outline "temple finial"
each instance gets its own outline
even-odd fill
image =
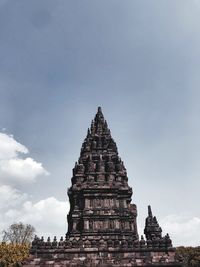
[[[98,113],[102,113],[102,110],[100,106],[99,106],[97,111]]]
[[[153,217],[151,207],[152,206],[148,205],[148,215],[149,217]]]
[[[102,131],[104,127],[105,121],[102,111],[101,107],[98,107],[97,113],[96,113],[94,121],[95,126],[96,130],[98,133],[102,132]]]
[[[104,123],[105,123],[104,117],[102,112],[102,108],[99,106],[97,110],[96,116],[95,117],[96,119],[99,118],[103,119]]]

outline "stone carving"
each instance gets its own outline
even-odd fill
[[[57,247],[57,243],[58,244],[56,236],[55,235],[52,243],[52,247]]]
[[[115,170],[115,165],[111,158],[110,154],[109,156],[109,159],[106,165],[106,170],[109,172],[114,172]]]
[[[95,150],[96,150],[97,146],[97,142],[94,140],[93,139],[92,145],[92,149]]]
[[[64,242],[63,237],[61,237],[59,243],[59,247],[63,247],[64,246]]]
[[[97,164],[97,172],[99,172],[104,173],[105,171],[105,163],[102,159],[102,155],[100,155],[100,158]]]
[[[95,165],[96,165],[92,160],[92,155],[90,155],[89,160],[87,164],[87,171],[90,172],[95,172]]]
[[[83,164],[81,160],[79,163],[79,164],[76,165],[76,172],[79,174],[83,174],[85,170],[85,166]]]
[[[161,236],[162,230],[157,221],[156,217],[152,215],[151,206],[148,206],[148,218],[147,216],[145,226],[144,233],[145,235],[147,240],[152,240],[157,239],[155,238],[161,239],[162,235]]]

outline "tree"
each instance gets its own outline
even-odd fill
[[[199,267],[200,265],[200,247],[178,247],[176,251],[177,256],[181,257],[183,260],[183,266],[186,267]]]
[[[29,255],[29,251],[30,247],[29,245],[15,244],[8,243],[10,244],[4,243],[0,243],[0,267],[16,267],[23,266],[23,261],[27,259]]]
[[[22,245],[26,244],[30,244],[34,236],[35,230],[35,229],[32,225],[28,224],[24,224],[21,222],[17,223],[15,223],[11,225],[10,225],[8,229],[3,231],[3,242],[7,242],[13,244],[22,244]]]

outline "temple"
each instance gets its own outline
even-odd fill
[[[75,237],[79,238],[82,237],[95,244],[102,235],[102,241],[111,243],[114,241],[118,242],[123,237],[125,242],[133,242],[138,239],[136,219],[137,213],[136,205],[131,204],[132,189],[128,185],[128,180],[126,170],[122,161],[118,155],[117,147],[111,135],[100,107],[93,121],[82,146],[80,157],[73,170],[72,185],[68,192],[71,208],[68,217],[68,227],[67,238]]]
[[[170,266],[177,267],[182,265],[176,257],[175,250],[172,246],[172,242],[168,234],[162,237],[162,230],[155,216],[153,216],[150,205],[148,208],[148,216],[146,219],[144,233],[145,237],[139,238],[136,219],[137,217],[137,208],[135,204],[131,203],[132,199],[132,189],[128,184],[127,172],[123,162],[119,156],[116,144],[112,137],[106,121],[104,117],[100,106],[82,145],[80,156],[73,169],[73,174],[71,180],[71,186],[68,191],[70,206],[70,210],[67,217],[68,223],[68,229],[66,235],[58,241],[56,237],[51,241],[49,237],[46,241],[36,236],[32,244],[30,261],[25,266],[118,266]]]

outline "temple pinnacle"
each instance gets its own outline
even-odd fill
[[[101,112],[102,114],[102,110],[100,106],[98,108],[98,113]]]
[[[149,217],[153,217],[151,207],[149,204],[148,209],[148,215]]]

